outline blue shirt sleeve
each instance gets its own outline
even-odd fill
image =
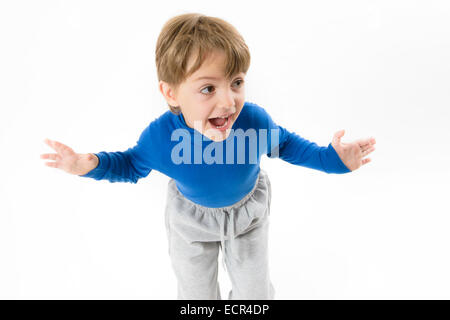
[[[96,168],[84,175],[79,175],[82,177],[92,178],[96,180],[108,180],[112,183],[117,182],[125,182],[136,183],[141,178],[145,177],[151,172],[152,168],[150,153],[152,146],[152,141],[150,133],[150,126],[148,126],[141,134],[135,146],[124,151],[110,152],[102,151],[98,153],[93,153],[98,157],[99,162]]]
[[[307,140],[303,138],[294,132],[291,132],[281,126],[276,124],[265,110],[262,107],[261,110],[266,118],[268,131],[268,149],[267,156],[271,158],[279,158],[292,164],[306,167],[328,173],[338,173],[338,174],[351,172],[345,164],[343,163],[333,147],[330,143],[327,147],[319,146],[315,143]]]

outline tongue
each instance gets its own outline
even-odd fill
[[[227,119],[221,118],[212,118],[214,119],[210,119],[210,121],[213,125],[218,126],[223,126],[225,123]]]

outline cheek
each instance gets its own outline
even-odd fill
[[[212,114],[214,108],[207,105],[201,105],[203,106],[199,106],[199,110],[197,114],[198,114],[198,119],[201,119],[207,121],[207,119],[211,116],[211,112]]]
[[[245,103],[245,100],[241,100],[237,105],[237,110],[236,110],[239,114],[240,112],[243,108]]]

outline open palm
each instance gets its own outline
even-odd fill
[[[40,154],[42,159],[49,159],[54,161],[45,163],[47,166],[60,169],[70,174],[83,175],[91,169],[86,165],[90,162],[84,161],[89,155],[75,153],[73,149],[66,145],[57,141],[45,139],[45,143],[55,150],[57,152],[55,153]]]
[[[350,143],[344,143],[340,141],[346,130],[340,130],[334,134],[333,139],[331,143],[336,152],[339,156],[342,162],[352,171],[356,170],[363,165],[371,161],[371,159],[369,158],[362,159],[375,150],[374,146],[376,142],[375,138],[371,137],[371,138],[360,139]]]

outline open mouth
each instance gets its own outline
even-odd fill
[[[215,128],[217,129],[221,129],[226,128],[228,124],[231,117],[231,113],[229,116],[223,117],[212,118],[208,119],[209,123]]]

